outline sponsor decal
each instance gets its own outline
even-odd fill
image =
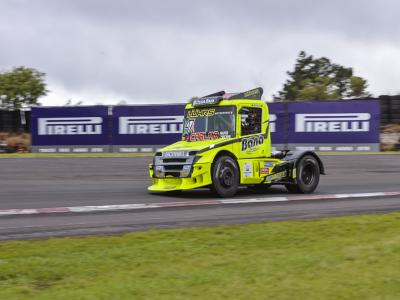
[[[182,128],[183,116],[148,116],[142,117],[119,117],[119,134],[176,134],[182,132]]]
[[[321,114],[315,113],[313,114],[296,114],[295,119],[295,131],[298,132],[368,132],[370,128],[371,113],[325,113]]]
[[[211,105],[218,104],[223,98],[220,96],[216,96],[212,97],[205,97],[193,100],[192,104],[195,108],[196,106]]]
[[[296,146],[295,150],[296,148],[296,150],[307,151],[315,151],[316,148],[313,146]]]
[[[246,151],[247,149],[251,150],[259,145],[262,145],[264,141],[264,137],[261,135],[255,135],[257,136],[252,136],[247,138],[243,138],[242,141],[242,146],[241,151]]]
[[[270,170],[273,166],[274,165],[273,162],[262,162],[260,168],[260,174],[262,175],[266,175],[270,174]]]
[[[39,147],[38,152],[45,153],[54,153],[58,150],[55,148],[40,148]]]
[[[221,136],[220,135],[218,131],[213,131],[209,132],[194,132],[187,136],[186,135],[186,140],[189,141],[197,141],[212,140],[217,139]]]
[[[230,133],[228,132],[230,131],[222,131],[220,132],[219,133],[220,137],[223,138],[230,138],[232,137]]]
[[[336,151],[353,151],[354,149],[354,147],[352,146],[338,146],[337,148],[336,146]]]
[[[38,118],[38,135],[102,135],[102,127],[103,119],[100,117],[70,117],[66,118]]]
[[[358,146],[357,149],[357,151],[371,151],[371,147],[369,146]]]
[[[195,120],[193,119],[187,119],[184,126],[184,133],[186,133],[186,135],[191,133],[195,131]],[[185,136],[183,138],[185,141]],[[186,138],[188,138],[187,135]]]
[[[138,148],[134,147],[120,147],[119,150],[119,152],[126,153],[134,153],[138,152]]]
[[[286,170],[272,175],[270,175],[266,177],[266,181],[272,181],[279,180],[279,179],[287,177],[287,172]]]
[[[215,109],[191,109],[193,110],[188,110],[187,115],[187,117],[192,118],[200,117],[204,117],[213,116],[215,113]]]
[[[84,153],[89,152],[89,149],[87,148],[73,148],[73,152],[78,153]]]
[[[244,162],[243,165],[243,171],[244,177],[253,177],[253,163],[251,162]]]
[[[318,148],[320,149],[318,150],[323,151],[332,151],[333,148],[329,146],[322,146]]]
[[[170,157],[180,157],[187,156],[187,152],[185,151],[164,151],[166,152],[162,152],[162,156],[165,157],[169,158]]]

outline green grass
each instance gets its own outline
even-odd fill
[[[172,230],[154,230],[117,236],[74,238],[57,238],[46,240],[0,242],[0,299],[279,299],[396,299],[400,299],[400,213],[393,214],[335,218],[309,221],[299,221]]]

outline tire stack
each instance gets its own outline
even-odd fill
[[[381,143],[381,149],[384,151],[400,151],[400,95],[395,96],[381,96],[379,97],[381,105],[381,137],[380,135]]]

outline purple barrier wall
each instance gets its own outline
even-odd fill
[[[151,152],[156,150],[156,148],[175,142],[181,139],[184,110],[185,105],[176,104],[172,105],[163,105],[119,106],[113,107],[113,152]]]
[[[336,150],[379,151],[379,137],[380,115],[380,109],[378,100],[367,100],[347,101],[343,100],[341,101],[317,102],[295,102],[287,103],[288,119],[288,143],[290,148],[295,148],[328,151]]]
[[[184,104],[173,104],[171,105],[148,105],[108,107],[104,106],[80,107],[47,107],[33,108],[31,121],[32,135],[32,150],[38,152],[152,152],[163,146],[180,140],[181,136]],[[312,102],[268,103],[270,114],[270,126],[272,142],[275,149],[306,149],[322,151],[379,151],[379,124],[380,116],[378,100],[369,100],[347,101]]]
[[[269,103],[268,105],[270,117],[270,124],[271,140],[273,144],[273,147],[277,149],[281,149],[285,148],[285,144],[287,144],[287,126],[285,125],[286,119],[286,108],[284,103]]]
[[[32,150],[36,152],[109,152],[110,137],[109,136],[110,130],[107,106],[88,106],[86,107],[38,107],[32,108],[31,118]]]

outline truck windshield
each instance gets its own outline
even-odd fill
[[[219,107],[208,107],[196,108],[185,110],[185,115],[183,127],[183,140],[188,141],[195,141],[212,140],[222,138],[230,138],[235,137],[235,106],[221,106]]]

